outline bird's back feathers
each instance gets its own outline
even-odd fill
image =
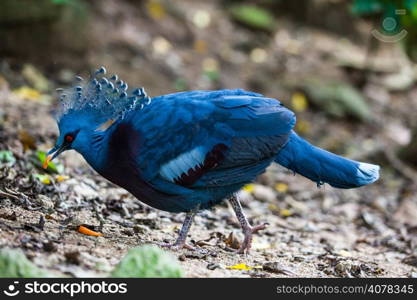
[[[175,94],[154,98],[152,104],[140,112],[135,112],[129,116],[142,137],[140,149],[140,153],[137,157],[143,175],[148,181],[160,175],[166,180],[174,182],[182,182],[189,186],[196,182],[209,171],[215,168],[224,169],[242,167],[273,157],[286,142],[286,137],[295,124],[295,118],[293,113],[281,105],[279,101],[241,90],[223,90],[221,91],[203,91]]]

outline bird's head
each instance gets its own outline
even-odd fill
[[[94,143],[98,141],[97,137],[104,134],[104,133],[114,122],[114,120],[110,119],[104,122],[95,116],[91,110],[84,111],[78,111],[70,112],[62,116],[58,123],[59,131],[59,136],[54,147],[48,152],[48,156],[44,163],[44,168],[46,168],[49,162],[66,150],[75,150],[81,154],[86,158],[94,151]]]
[[[150,99],[141,87],[132,91],[128,97],[127,84],[114,75],[108,79],[104,76],[106,73],[105,67],[101,67],[95,73],[89,81],[83,84],[83,79],[77,76],[76,79],[80,82],[76,86],[65,90],[61,90],[62,94],[60,98],[61,104],[56,114],[56,117],[60,134],[54,147],[50,150],[42,167],[46,168],[49,162],[63,152],[67,150],[73,149],[82,154],[86,159],[95,157],[95,151],[103,140],[103,136],[115,121],[123,119],[128,112],[134,110],[143,108],[145,104],[150,102]]]

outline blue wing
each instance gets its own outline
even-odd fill
[[[245,91],[238,90],[202,91],[184,92],[155,97],[150,105],[139,111],[133,112],[129,119],[140,134],[140,142],[136,159],[143,178],[163,191],[171,193],[176,190],[183,193],[189,188],[198,188],[247,182],[264,170],[288,139],[288,135],[295,124],[295,115],[275,99],[267,98],[259,94]]]

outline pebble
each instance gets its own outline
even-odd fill
[[[272,202],[276,200],[276,192],[270,187],[265,186],[261,185],[255,185],[253,190],[253,194],[256,199],[267,202]]]

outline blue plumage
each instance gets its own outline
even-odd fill
[[[339,188],[351,188],[374,182],[378,177],[378,167],[346,159],[310,145],[293,131],[296,120],[295,115],[278,101],[259,94],[242,90],[196,91],[176,93],[152,98],[148,97],[142,87],[129,92],[126,84],[115,76],[105,79],[105,69],[101,67],[90,81],[65,91],[62,104],[57,117],[60,133],[52,158],[64,150],[73,149],[81,153],[90,165],[105,178],[126,189],[143,202],[158,209],[174,212],[188,212],[209,207],[231,196],[244,185],[252,181],[274,161],[318,183],[326,183]]]

